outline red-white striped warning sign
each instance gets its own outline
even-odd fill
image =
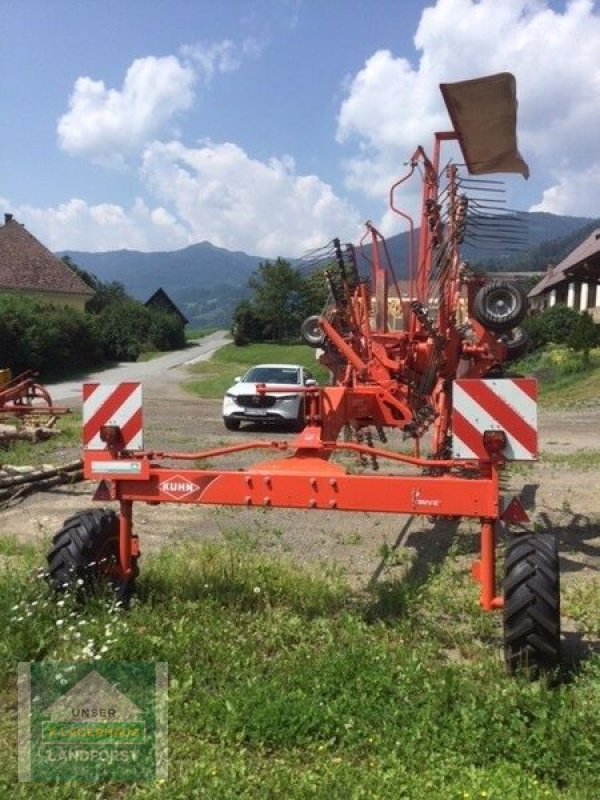
[[[143,449],[142,386],[137,382],[125,382],[118,384],[87,383],[83,385],[83,445],[86,450],[106,450],[106,444],[100,439],[100,428],[104,425],[116,425],[120,427],[126,448],[132,450]]]
[[[538,448],[537,425],[537,380],[524,378],[520,379],[460,379],[453,382],[453,406],[452,421],[453,457],[461,459],[489,459],[483,443],[483,433],[488,430],[503,430],[508,441],[502,455],[511,460],[534,460],[537,456]]]

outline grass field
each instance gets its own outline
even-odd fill
[[[537,377],[540,383],[540,406],[557,408],[596,405],[600,400],[600,347],[590,353],[590,363],[586,365],[581,356],[563,346],[549,346],[512,365],[515,373]],[[194,377],[186,385],[187,389],[200,396],[210,398],[221,398],[236,376],[242,374],[252,365],[266,362],[299,363],[310,369],[323,385],[327,380],[327,372],[316,362],[314,350],[304,345],[254,344],[239,348],[231,344],[220,350],[208,361],[197,364],[190,370]]]
[[[261,363],[298,363],[311,370],[318,382],[325,383],[327,379],[327,373],[318,363],[315,356],[315,350],[305,345],[266,344],[262,343],[240,347],[230,344],[216,352],[209,361],[198,363],[189,369],[194,378],[185,385],[188,390],[202,397],[211,398],[222,398],[227,388],[231,386],[235,377],[243,375],[251,366]]]
[[[145,560],[137,602],[129,612],[116,611],[107,599],[95,601],[84,610],[54,604],[42,580],[32,576],[41,559],[40,552],[13,543],[4,549],[5,570],[0,574],[0,697],[4,711],[0,724],[0,797],[78,800],[104,798],[226,799],[231,798],[391,798],[503,798],[592,800],[600,790],[600,658],[591,659],[554,685],[506,678],[500,658],[499,619],[479,612],[475,586],[457,565],[456,554],[420,584],[384,584],[363,596],[352,595],[339,580],[310,576],[294,567],[264,559],[242,540],[222,547],[189,545]],[[163,784],[89,786],[16,784],[16,663],[31,660],[76,661],[92,653],[112,661],[167,661],[169,666],[169,779]],[[590,635],[600,635],[600,584],[566,594],[565,611]]]
[[[531,375],[538,378],[540,385],[540,406],[563,408],[597,405],[600,401],[600,348],[591,351],[589,364],[584,363],[582,355],[574,352],[561,345],[550,345],[513,364],[514,371],[523,375]]]

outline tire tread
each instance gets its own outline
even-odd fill
[[[533,677],[558,665],[560,657],[560,587],[559,564],[556,535],[547,533],[518,536],[509,542],[505,563],[504,598],[504,644],[507,669],[513,674],[523,669]]]

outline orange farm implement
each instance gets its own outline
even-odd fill
[[[40,381],[36,372],[29,370],[12,377],[9,370],[0,370],[0,414],[7,414],[16,416],[53,415],[68,413],[68,408],[55,406],[48,391]]]
[[[304,388],[305,428],[290,442],[250,441],[205,452],[156,452],[142,449],[142,389],[138,383],[84,385],[84,475],[100,482],[94,499],[118,502],[119,511],[96,509],[70,518],[56,535],[49,557],[50,580],[57,588],[82,578],[85,585],[105,576],[124,600],[132,592],[140,549],[133,525],[133,502],[204,504],[421,515],[431,518],[470,518],[479,522],[480,555],[473,565],[473,577],[480,585],[480,605],[485,612],[503,608],[505,657],[510,672],[524,666],[533,674],[558,664],[560,636],[558,552],[553,535],[522,533],[509,537],[502,592],[497,590],[496,535],[498,525],[528,520],[517,498],[503,505],[499,475],[508,460],[533,460],[537,454],[537,388],[534,380],[504,377],[503,368],[523,339],[519,325],[527,311],[526,297],[517,285],[499,281],[487,283],[460,258],[461,244],[493,223],[510,229],[513,216],[500,217],[469,197],[465,188],[493,188],[497,182],[475,177],[497,172],[529,173],[516,147],[516,90],[513,75],[505,74],[440,86],[454,129],[435,134],[431,156],[418,146],[408,163],[407,173],[390,188],[390,209],[409,224],[408,290],[398,285],[385,241],[376,228],[368,222],[360,251],[370,264],[370,278],[360,277],[355,249],[334,240],[327,272],[332,300],[321,316],[307,318],[301,329],[307,344],[321,349],[320,360],[331,373],[331,386]],[[413,176],[420,176],[422,198],[419,230],[396,203],[399,188]],[[198,468],[197,462],[254,450],[272,452],[245,469]],[[373,474],[352,474],[344,464],[343,454],[351,453],[377,468]],[[414,442],[411,455],[385,446],[388,434]],[[441,160],[441,150],[447,147],[461,153],[463,164]],[[390,300],[400,310],[390,325]],[[277,390],[276,386],[257,386],[259,395]]]

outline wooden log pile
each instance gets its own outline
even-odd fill
[[[10,424],[0,423],[0,446],[9,444],[16,441],[23,441],[34,442],[43,441],[60,432],[60,430],[54,427],[57,420],[57,416],[52,416],[44,418],[36,414],[32,414],[22,418],[17,424]]]
[[[46,465],[42,467],[17,467],[5,466],[0,469],[0,507],[4,506],[33,492],[46,490],[61,484],[77,483],[83,480],[83,462],[79,459],[60,466]]]

